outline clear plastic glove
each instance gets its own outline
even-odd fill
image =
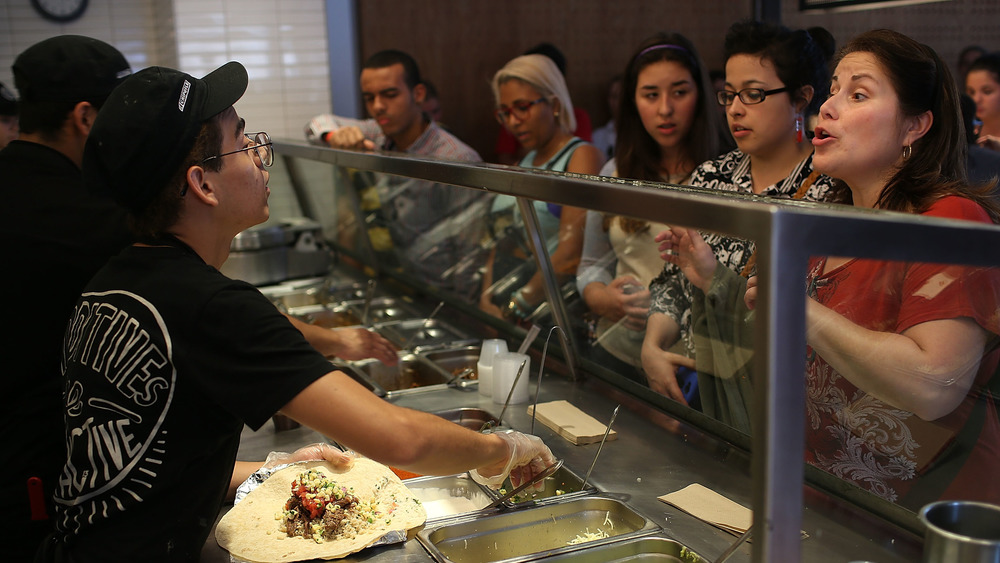
[[[477,468],[470,471],[470,475],[477,483],[497,490],[509,475],[513,487],[518,487],[554,463],[555,459],[550,450],[538,437],[521,433],[516,431],[494,433],[507,443],[510,453],[501,470],[497,473],[498,465]],[[532,486],[537,490],[541,490],[544,485],[540,482]]]
[[[323,443],[315,443],[303,447],[291,453],[279,452],[270,452],[261,468],[269,468],[301,461],[325,460],[338,469],[349,469],[354,463],[354,455],[344,452],[329,444]]]

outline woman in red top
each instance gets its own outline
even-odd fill
[[[808,274],[807,331],[807,458],[811,463],[884,498],[914,509],[937,498],[1000,501],[1000,482],[993,476],[1000,465],[1000,422],[989,389],[997,369],[1000,322],[1000,278],[996,269],[934,264],[892,262],[820,256],[811,261]],[[991,186],[969,187],[964,173],[965,153],[957,90],[946,66],[932,49],[896,32],[877,29],[854,38],[839,54],[828,100],[822,105],[814,139],[816,169],[841,181],[841,201],[858,206],[997,224],[1000,210],[986,195]]]

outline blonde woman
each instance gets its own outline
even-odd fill
[[[495,74],[492,84],[496,105],[496,119],[529,151],[519,163],[520,167],[595,175],[599,172],[604,159],[597,148],[571,134],[576,126],[573,107],[563,75],[552,60],[542,55],[525,55],[513,59]],[[545,298],[540,274],[536,271],[529,280],[514,291],[497,292],[493,284],[504,277],[517,265],[531,259],[509,236],[499,241],[487,265],[480,304],[483,309],[511,319],[526,319]],[[582,249],[585,210],[535,201],[534,206],[547,241],[553,266],[561,282],[568,281],[575,273]],[[511,196],[500,196],[494,201],[492,210],[496,216],[511,209],[514,222],[520,220]]]

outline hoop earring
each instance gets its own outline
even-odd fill
[[[904,160],[908,160],[912,154],[912,147],[909,145],[905,145],[902,149],[902,157]]]
[[[803,140],[803,119],[801,115],[796,115],[795,121],[796,143],[801,143]]]

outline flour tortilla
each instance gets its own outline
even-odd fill
[[[420,503],[388,467],[365,458],[357,458],[351,469],[344,471],[335,469],[326,461],[316,461],[292,465],[273,474],[231,509],[220,521],[216,529],[217,543],[236,557],[254,563],[273,563],[342,558],[372,545],[389,532],[397,531],[404,532],[423,524],[426,519],[426,512]],[[291,492],[291,484],[300,474],[312,468],[316,469],[338,484],[347,488],[363,503],[375,499],[378,505],[380,515],[371,526],[355,537],[318,542],[304,537],[287,537],[276,515],[282,512]]]

